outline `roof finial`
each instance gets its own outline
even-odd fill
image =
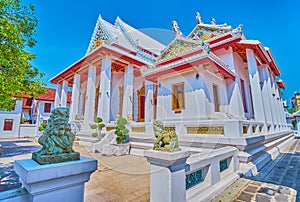
[[[211,23],[212,25],[216,25],[216,20],[213,18],[211,18]]]
[[[196,12],[196,20],[198,24],[201,24],[202,23],[200,13],[198,12]]]
[[[238,27],[238,30],[240,34],[243,34],[243,25],[241,23]]]
[[[180,30],[177,22],[176,21],[172,21],[172,27],[173,31],[176,36],[182,36],[182,32]]]

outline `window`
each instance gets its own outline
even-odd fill
[[[45,103],[44,110],[45,113],[50,113],[51,111],[51,103]]]
[[[12,131],[13,125],[13,119],[5,119],[4,122],[4,126],[3,130],[6,131]]]
[[[31,106],[32,104],[33,99],[31,98],[27,98],[26,102],[26,106]]]
[[[182,82],[180,83],[172,84],[172,110],[181,110],[185,108],[184,91],[184,83]]]
[[[214,84],[213,85],[213,90],[214,100],[214,104],[215,112],[220,112],[220,105],[219,94],[218,85]]]

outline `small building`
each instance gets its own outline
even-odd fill
[[[29,137],[36,136],[38,133],[38,126],[43,122],[47,122],[48,118],[49,120],[51,110],[54,108],[55,92],[56,90],[52,88],[46,88],[47,92],[34,98],[29,98],[28,96],[24,96],[23,100],[16,100],[16,105],[12,111],[0,111],[0,138],[6,138]],[[70,106],[71,96],[71,92],[68,92],[67,108]]]

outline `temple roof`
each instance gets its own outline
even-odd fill
[[[187,38],[197,40],[208,40],[218,36],[229,32],[232,31],[232,27],[227,25],[227,24],[218,25],[214,24],[209,24],[199,23],[201,24],[197,24],[196,26],[193,30],[188,36]]]
[[[182,54],[186,53],[195,49],[196,48],[202,48],[201,41],[195,41],[185,38],[178,36],[177,36],[163,51],[159,57],[157,58],[156,62],[160,63],[167,60],[180,56]]]
[[[93,34],[91,38],[89,46],[86,55],[90,53],[99,46],[103,43],[109,45],[113,44],[117,44],[127,49],[137,52],[142,50],[141,58],[146,54],[159,54],[165,47],[164,45],[153,39],[147,35],[141,32],[122,21],[119,17],[117,17],[114,25],[106,21],[99,15]]]
[[[119,17],[117,17],[115,25],[119,27],[121,29],[122,33],[126,39],[132,43],[133,45],[142,47],[143,48],[156,54],[159,54],[165,47],[166,46],[157,41],[140,31],[136,29],[122,21]]]

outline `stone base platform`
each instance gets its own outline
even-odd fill
[[[71,161],[80,160],[80,153],[78,152],[66,153],[62,154],[50,155],[41,155],[37,152],[34,152],[32,155],[32,159],[39,163],[41,165],[57,163]]]

